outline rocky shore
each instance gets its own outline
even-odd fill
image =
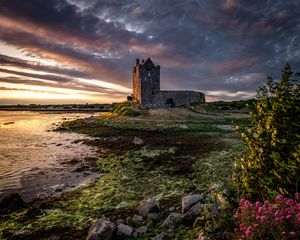
[[[128,119],[117,120],[93,117],[63,123],[58,130],[75,132],[89,135],[95,139],[82,140],[82,143],[97,147],[97,158],[91,160],[90,164],[100,174],[100,178],[93,180],[87,185],[79,188],[71,192],[63,193],[59,196],[37,199],[30,203],[24,203],[16,194],[0,201],[1,209],[7,209],[0,213],[0,239],[165,239],[221,239],[226,230],[229,216],[235,203],[235,195],[231,190],[231,170],[234,158],[242,151],[242,145],[232,126],[239,121],[245,121],[239,117],[235,118],[177,119],[144,120]]]

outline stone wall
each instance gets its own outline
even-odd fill
[[[187,105],[189,105],[193,103],[198,103],[205,102],[205,98],[204,94],[200,92],[190,91],[155,91],[152,97],[151,101],[148,102],[140,106],[143,108],[162,108],[177,107]]]

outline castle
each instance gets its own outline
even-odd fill
[[[156,67],[149,57],[146,61],[142,60],[141,65],[138,58],[136,61],[136,63],[133,69],[133,92],[132,96],[133,100],[139,104],[141,108],[161,108],[176,107],[185,105],[189,105],[195,103],[205,102],[205,97],[204,93],[192,91],[160,91],[160,67],[158,64]]]

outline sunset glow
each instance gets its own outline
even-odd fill
[[[0,7],[0,104],[7,104],[27,102],[50,102],[54,99],[61,102],[91,102],[106,103],[124,100],[131,94],[132,67],[136,58],[145,58],[149,57],[161,66],[161,81],[162,89],[171,90],[181,89],[205,92],[208,100],[232,100],[254,98],[256,89],[265,82],[268,75],[278,78],[278,71],[287,61],[297,70],[300,66],[299,48],[300,34],[300,23],[296,9],[299,9],[299,1],[288,1],[275,3],[263,2],[252,5],[244,1],[227,1],[223,0],[182,2],[178,1],[170,4],[148,1],[134,1],[130,3],[115,4],[101,1],[54,0],[44,1],[32,0],[28,1],[2,0]]]

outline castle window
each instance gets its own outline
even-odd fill
[[[151,74],[149,70],[148,72],[148,76],[149,78]]]

